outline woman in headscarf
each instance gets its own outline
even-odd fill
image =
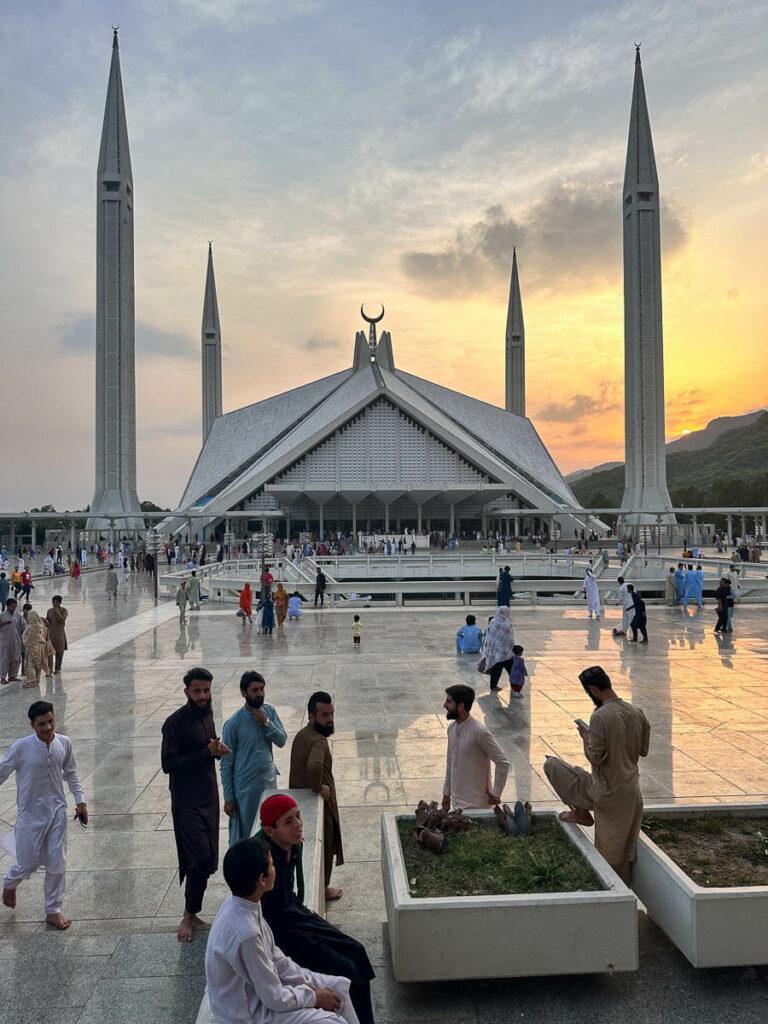
[[[244,585],[243,590],[240,592],[239,603],[240,610],[243,612],[243,616],[252,624],[252,593],[250,585],[247,581]]]
[[[37,612],[30,610],[26,616],[26,626],[22,635],[22,642],[26,657],[25,661],[27,682],[23,685],[27,687],[35,687],[39,686],[40,675],[45,661],[48,638],[45,624]]]
[[[509,616],[509,608],[505,606],[500,606],[488,627],[483,649],[483,654],[486,664],[485,672],[490,674],[490,690],[497,690],[501,687],[497,685],[505,668],[510,678],[514,654],[513,650],[514,640],[513,628]]]
[[[274,602],[278,628],[282,629],[287,614],[288,606],[289,596],[281,583],[278,583],[274,596]]]

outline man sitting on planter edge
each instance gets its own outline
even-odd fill
[[[578,677],[596,707],[588,726],[580,720],[576,722],[591,773],[551,755],[544,760],[544,772],[561,800],[572,809],[560,814],[560,819],[586,826],[595,825],[595,846],[624,882],[629,885],[643,813],[643,802],[639,783],[638,760],[649,753],[650,726],[643,712],[620,698],[612,689],[610,678],[600,666],[593,666],[582,671]]]
[[[290,795],[277,793],[263,801],[260,811],[261,829],[257,834],[271,851],[276,873],[274,888],[262,897],[261,904],[264,917],[274,933],[275,942],[286,955],[308,970],[349,978],[351,983],[349,994],[360,1024],[374,1024],[369,983],[375,976],[364,946],[338,929],[304,905],[304,880],[302,866],[303,833],[301,815],[296,801]]]

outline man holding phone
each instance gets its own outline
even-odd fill
[[[55,734],[54,707],[43,700],[32,703],[27,712],[34,733],[15,742],[0,763],[0,784],[16,771],[18,813],[14,830],[3,841],[15,861],[4,876],[2,903],[12,910],[16,905],[16,889],[19,883],[28,878],[40,867],[45,867],[44,889],[46,921],[59,930],[66,930],[72,922],[61,913],[65,884],[67,810],[64,786],[65,780],[76,802],[75,818],[84,826],[88,823],[88,812],[69,737]]]
[[[560,798],[571,809],[560,814],[560,819],[586,826],[595,825],[595,846],[624,882],[629,884],[643,812],[643,802],[639,783],[638,760],[649,751],[650,726],[644,713],[619,697],[613,690],[607,673],[600,666],[592,666],[579,673],[580,682],[596,707],[588,725],[579,718],[576,723],[591,773],[551,755],[544,760],[544,772]]]

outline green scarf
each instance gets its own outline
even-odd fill
[[[291,847],[292,858],[295,856],[295,871],[296,895],[300,903],[304,905],[305,887],[303,869],[303,844],[296,844]],[[262,827],[255,835],[255,837],[263,840],[269,844],[273,843]]]

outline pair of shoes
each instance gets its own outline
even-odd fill
[[[523,698],[523,694],[522,692],[518,692],[512,691],[511,693],[511,697],[521,699]]]
[[[646,644],[649,642],[648,639],[644,639],[639,642],[642,644]]]
[[[628,639],[627,643],[637,643],[637,640],[633,639]]]
[[[510,809],[509,804],[495,805],[493,809],[499,825],[503,832],[512,837],[530,835],[532,826],[530,817],[531,807],[528,803],[524,804],[519,800],[515,803],[514,811]]]

